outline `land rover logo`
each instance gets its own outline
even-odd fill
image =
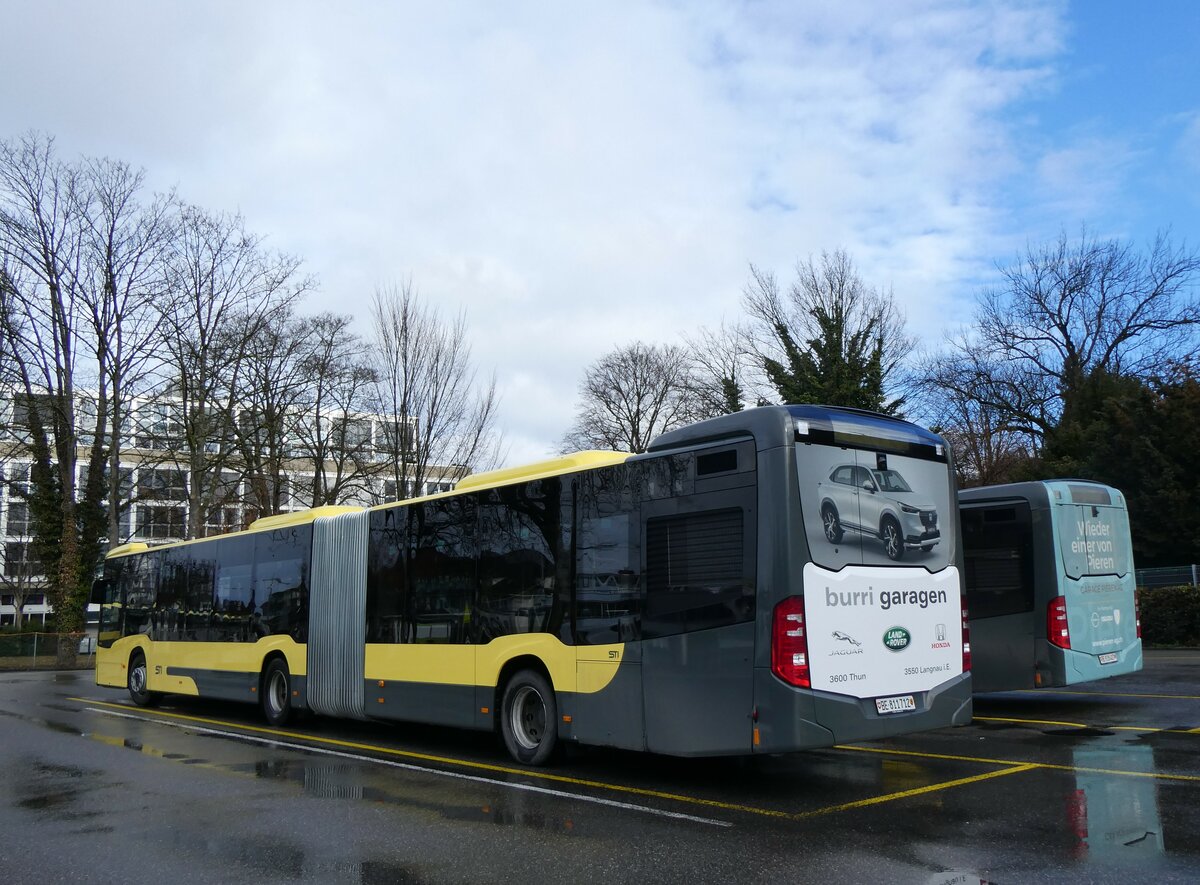
[[[886,630],[883,636],[883,642],[886,647],[893,651],[900,651],[908,647],[911,641],[911,635],[907,629],[899,626],[895,626]]]

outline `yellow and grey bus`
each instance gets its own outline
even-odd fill
[[[257,520],[246,532],[149,548],[135,544],[112,550],[96,589],[102,619],[96,671],[97,684],[124,688],[143,706],[168,693],[257,702],[271,724],[284,724],[295,711],[364,719],[412,721],[496,731],[519,763],[542,765],[564,741],[690,756],[777,753],[969,722],[972,695],[950,454],[941,438],[910,423],[867,412],[811,406],[762,407],[667,432],[640,455],[588,452],[468,477],[450,492],[367,509],[329,508]]]
[[[1081,480],[1052,480],[965,489],[959,493],[966,567],[966,587],[974,651],[973,677],[976,691],[1001,691],[1064,686],[1134,672],[1142,668],[1142,646],[1129,520],[1123,494],[1113,487]]]

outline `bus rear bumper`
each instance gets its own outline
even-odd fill
[[[881,714],[877,710],[874,698],[858,698],[821,692],[807,693],[784,684],[767,669],[756,669],[756,706],[758,714],[756,752],[778,753],[841,743],[871,740],[909,733],[969,724],[972,717],[972,694],[970,674],[960,675],[928,691],[913,694],[917,708],[914,712]]]

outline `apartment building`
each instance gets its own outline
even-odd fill
[[[120,456],[123,507],[119,512],[117,537],[109,539],[110,546],[136,541],[154,543],[185,538],[189,521],[189,477],[179,461],[178,403],[168,398],[135,401],[128,417],[128,428]],[[0,407],[0,627],[15,626],[19,607],[22,623],[46,623],[53,611],[44,594],[45,576],[33,550],[29,506],[30,460],[19,407],[10,397]],[[339,446],[332,447],[323,468],[327,487],[340,478],[339,504],[366,506],[450,490],[465,471],[455,467],[435,468],[418,489],[409,483],[402,494],[394,474],[394,441],[403,429],[377,415],[298,416],[300,421],[337,421]],[[216,478],[215,504],[202,516],[204,536],[242,529],[260,515],[248,483],[264,480],[247,474],[233,457]],[[287,449],[277,492],[280,513],[302,510],[311,505],[315,474],[315,460],[298,444]],[[87,427],[94,426],[94,413],[85,397],[76,408],[81,445],[92,444]],[[81,489],[87,480],[87,464],[77,466],[76,487]],[[205,448],[215,454],[221,451],[221,442],[215,439]]]

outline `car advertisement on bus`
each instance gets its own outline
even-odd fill
[[[950,564],[954,545],[945,541],[944,532],[953,532],[953,526],[942,525],[947,515],[952,514],[948,472],[945,463],[890,454],[819,445],[801,445],[796,447],[801,499],[812,559],[825,567],[836,569],[849,564],[882,565],[918,565],[935,572]]]

